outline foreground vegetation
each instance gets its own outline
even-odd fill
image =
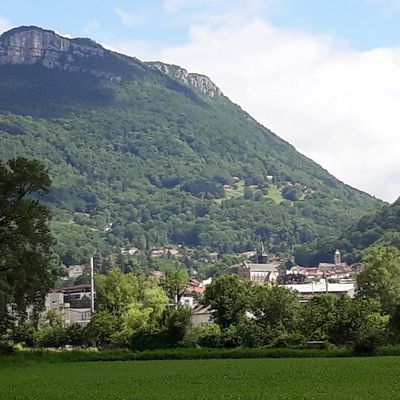
[[[43,363],[26,365],[16,364],[5,367],[0,365],[0,398],[10,400],[37,399],[44,400],[49,399],[53,400],[69,398],[90,399],[185,399],[317,399],[397,399],[400,387],[398,380],[400,369],[400,358],[394,357],[379,358],[307,359],[221,360],[175,361],[118,362],[53,364]]]

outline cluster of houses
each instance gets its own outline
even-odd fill
[[[360,267],[351,267],[341,261],[341,254],[337,249],[333,257],[333,263],[321,263],[316,267],[307,267],[295,266],[286,270],[281,268],[282,260],[275,258],[270,258],[262,245],[258,252],[248,252],[251,260],[245,260],[231,267],[231,271],[238,274],[242,279],[249,280],[255,284],[264,283],[276,284],[297,292],[301,302],[306,302],[313,296],[324,294],[353,297],[355,292],[355,275],[360,271]],[[81,284],[53,290],[46,298],[46,310],[56,310],[62,317],[64,325],[68,326],[75,323],[85,325],[90,321],[91,313],[91,284]],[[194,326],[211,321],[211,310],[201,304],[200,300],[203,295],[207,285],[211,283],[212,279],[203,280],[191,278],[183,296],[179,299],[179,303],[192,309],[192,322]],[[75,278],[83,274],[86,266],[78,265],[68,267],[68,274],[70,278]],[[157,257],[171,254],[171,249],[159,249],[153,256]],[[155,271],[151,274],[158,279],[162,279],[164,274],[159,271]],[[139,249],[133,248],[125,249],[129,254],[133,254]]]
[[[321,263],[316,267],[305,267],[295,266],[288,270],[283,271],[280,267],[280,262],[272,260],[270,262],[268,256],[263,247],[261,245],[261,251],[256,256],[252,263],[244,261],[238,266],[238,274],[244,279],[250,280],[255,283],[267,283],[278,284],[278,277],[282,278],[279,284],[287,288],[298,292],[300,301],[304,302],[308,301],[310,297],[320,294],[331,294],[337,296],[345,295],[351,297],[355,295],[355,283],[354,276],[360,272],[360,267],[354,268],[341,261],[341,255],[339,250],[335,251],[333,263]]]

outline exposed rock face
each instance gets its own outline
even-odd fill
[[[9,31],[0,36],[0,65],[31,65],[39,63],[48,68],[53,69],[60,69],[66,71],[75,71],[88,72],[98,76],[102,76],[111,79],[121,79],[111,74],[95,69],[95,63],[87,62],[90,58],[100,58],[104,57],[106,50],[95,42],[89,39],[69,39],[61,36],[52,31],[33,26],[31,27],[21,27]]]
[[[197,89],[202,93],[211,97],[222,96],[223,94],[221,90],[206,76],[194,73],[190,73],[186,70],[178,66],[166,64],[161,62],[146,62],[150,67],[163,73],[167,75],[175,78],[181,81],[186,85],[191,86]]]
[[[79,38],[73,39],[65,38],[52,31],[33,26],[25,27],[16,28],[4,33],[0,37],[0,65],[29,65],[40,64],[51,69],[58,69],[66,71],[85,72],[114,81],[119,82],[122,78],[116,74],[102,69],[100,61],[109,56],[119,57],[116,53],[110,52],[92,40]],[[222,96],[221,90],[206,76],[189,72],[181,67],[160,62],[146,62],[147,66],[179,81],[188,86],[195,88],[203,94],[211,97]]]
[[[93,42],[90,46],[79,43],[79,39],[68,39],[58,35],[54,32],[34,27],[30,27],[25,29],[19,28],[8,32],[0,37],[0,64],[32,64],[40,62],[45,66],[49,68],[57,68],[68,69],[76,58],[96,56],[100,57],[104,56],[104,49],[100,46]]]

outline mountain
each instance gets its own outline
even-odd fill
[[[57,249],[65,263],[77,263],[95,251],[105,254],[114,252],[120,247],[131,245],[144,249],[156,246],[178,244],[204,247],[222,252],[251,250],[262,240],[270,252],[283,253],[291,250],[294,245],[342,233],[363,215],[380,207],[383,203],[369,195],[344,184],[314,162],[297,152],[295,148],[261,125],[238,106],[232,103],[210,79],[203,75],[190,73],[181,67],[160,62],[146,62],[107,50],[90,39],[68,39],[48,30],[30,26],[13,29],[0,35],[0,159],[4,160],[21,155],[40,159],[48,166],[53,180],[53,188],[45,200],[50,206],[54,214],[53,231],[59,241]]]

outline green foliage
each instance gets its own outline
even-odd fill
[[[286,199],[294,202],[300,200],[303,194],[302,186],[298,185],[286,185],[282,190],[282,197]]]
[[[4,321],[8,320],[7,305],[13,305],[15,315],[20,322],[24,320],[28,306],[32,305],[36,318],[43,305],[45,295],[52,286],[54,279],[52,264],[52,250],[53,240],[49,230],[49,210],[37,200],[49,191],[51,181],[44,165],[37,161],[32,161],[22,158],[10,160],[7,164],[0,163],[0,320]],[[0,329],[7,327],[4,323],[0,323]]]
[[[378,301],[370,299],[351,299],[344,297],[337,301],[336,310],[336,317],[335,322],[331,328],[331,340],[336,344],[345,344],[347,343],[362,347],[365,342],[371,340],[372,344],[372,337],[383,339],[389,318],[380,314],[380,305]],[[378,344],[378,339],[375,343]]]
[[[135,303],[139,293],[138,282],[137,278],[132,274],[124,274],[118,269],[115,268],[110,271],[108,275],[97,275],[95,284],[96,290],[96,310],[109,312],[119,316],[127,312],[130,306]]]
[[[67,338],[67,344],[75,347],[78,346],[82,346],[86,344],[86,332],[85,327],[82,326],[77,324],[73,324],[71,325],[65,329]]]
[[[6,160],[15,155],[41,158],[51,171],[53,185],[45,200],[55,214],[52,229],[58,240],[56,250],[65,265],[84,263],[94,251],[101,255],[102,269],[107,270],[114,262],[120,247],[132,245],[144,250],[175,243],[209,248],[223,253],[253,249],[262,239],[271,252],[281,252],[280,243],[285,241],[288,247],[335,234],[347,228],[366,212],[375,210],[380,202],[339,182],[316,164],[296,152],[294,148],[263,127],[223,96],[210,97],[154,70],[139,61],[105,51],[105,58],[90,61],[109,74],[118,74],[123,79],[112,81],[84,73],[71,73],[47,69],[40,66],[0,66],[0,160]],[[281,198],[281,188],[288,180],[298,187],[307,187],[311,190],[302,201],[295,201],[292,206]],[[233,184],[233,177],[239,177],[238,186],[246,185],[246,195],[225,196],[223,184]],[[273,176],[274,189],[267,198],[261,191],[269,185],[269,175]]]
[[[242,280],[236,275],[221,275],[214,279],[212,283],[206,287],[204,299],[205,303],[210,305],[213,312],[213,318],[222,328],[226,328],[233,324],[237,323],[245,317],[245,313],[249,307],[251,299],[251,283],[248,281]]]
[[[390,205],[385,205],[374,213],[365,213],[355,224],[339,236],[338,231],[335,236],[330,238],[323,238],[299,247],[295,250],[296,262],[302,265],[315,265],[319,262],[331,262],[332,255],[336,248],[341,249],[344,259],[349,263],[359,262],[362,258],[364,250],[371,246],[395,247],[400,250],[400,235],[399,231],[400,221],[400,200],[398,200]]]
[[[65,329],[59,326],[49,326],[36,331],[35,338],[35,347],[48,347],[52,348],[61,347],[68,343],[68,337]]]
[[[358,296],[364,298],[372,298],[376,299],[381,303],[383,311],[390,314],[394,313],[400,303],[400,252],[397,248],[391,247],[372,247],[364,254],[364,266],[363,270],[357,277]]]
[[[168,273],[167,273],[163,282],[163,286],[172,301],[178,303],[181,298],[185,292],[189,284],[189,274],[184,270],[180,270]]]
[[[250,309],[256,318],[258,323],[268,330],[273,330],[276,336],[280,332],[291,331],[297,328],[300,306],[296,292],[291,291],[285,288],[277,286],[260,285],[255,287]]]
[[[314,296],[307,304],[305,304],[301,311],[301,316],[302,322],[300,325],[300,330],[304,336],[310,340],[315,340],[320,341],[325,340],[329,340],[330,334],[337,319],[337,315],[336,310],[337,300],[334,296],[328,295]]]
[[[92,316],[91,320],[87,326],[86,331],[87,339],[93,346],[100,347],[109,347],[112,343],[112,335],[121,330],[122,322],[120,318],[113,314],[109,312],[105,311],[99,311]]]

